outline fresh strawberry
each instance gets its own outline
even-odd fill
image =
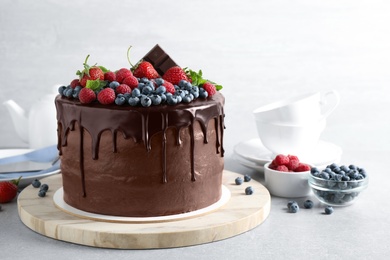
[[[214,95],[217,91],[215,85],[209,82],[205,82],[202,86],[208,93],[209,97],[210,96]]]
[[[300,164],[296,167],[294,171],[296,172],[300,172],[309,171],[311,170],[311,167],[309,165],[302,163],[298,163]]]
[[[19,179],[15,180],[9,181],[0,182],[0,203],[6,203],[11,201],[16,197],[18,190],[18,184],[21,178],[20,176]]]
[[[106,105],[114,103],[116,97],[115,96],[115,91],[113,89],[109,88],[104,88],[106,89],[101,90],[98,94],[97,98],[98,100],[101,104]]]
[[[131,89],[132,90],[128,85],[121,83],[123,84],[121,84],[117,87],[115,91],[116,91],[117,94],[120,94],[131,93]]]
[[[88,65],[87,60],[88,62],[89,55],[88,55],[85,60],[84,64],[84,70],[82,71],[77,71],[77,73],[76,74],[80,76],[80,85],[83,87],[85,87],[87,83],[88,80],[104,80],[104,74],[103,70],[99,67],[95,65],[92,66]]]
[[[131,71],[129,69],[125,68],[123,68],[119,69],[116,73],[116,81],[120,83],[122,83],[124,79],[128,77],[133,75]]]
[[[164,83],[162,85],[166,88],[166,92],[168,92],[172,94],[176,93],[175,92],[175,88],[173,84],[168,81],[164,81]]]
[[[104,80],[111,82],[116,80],[116,74],[113,72],[111,71],[107,71],[109,72],[104,73]]]
[[[80,102],[84,104],[88,104],[96,100],[96,95],[94,91],[92,89],[88,88],[82,88],[79,93],[79,98]]]
[[[178,66],[175,66],[168,69],[163,76],[163,78],[165,81],[169,81],[171,83],[175,85],[178,85],[181,79],[182,80],[190,81],[186,73],[182,68]]]
[[[75,79],[71,81],[70,85],[72,89],[76,88],[76,86],[80,85],[79,79]]]
[[[137,65],[136,66],[133,71],[133,75],[136,77],[141,78],[145,77],[149,79],[154,79],[160,77],[160,76],[151,63],[146,61],[143,61]]]
[[[130,76],[126,77],[123,81],[122,84],[126,84],[127,85],[132,89],[134,89],[138,87],[138,83],[139,83],[137,78],[134,76]]]

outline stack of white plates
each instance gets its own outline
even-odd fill
[[[263,167],[267,162],[272,161],[275,156],[272,152],[266,149],[259,138],[255,138],[249,140],[238,143],[234,148],[234,153],[233,158],[241,164],[252,169],[263,171]],[[339,163],[341,158],[342,152],[342,148],[332,143],[320,140],[316,148],[311,155],[307,158],[298,158],[303,162],[313,165],[319,168],[324,168],[328,165],[334,163]]]

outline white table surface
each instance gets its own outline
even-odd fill
[[[261,182],[265,181],[261,173],[243,166],[232,158],[234,146],[239,142],[258,137],[251,112],[256,107],[276,100],[311,91],[337,90],[342,98],[339,106],[329,118],[321,139],[339,145],[343,150],[341,163],[363,166],[370,175],[370,185],[354,205],[336,209],[332,215],[323,215],[323,206],[317,203],[313,210],[301,209],[296,215],[285,212],[288,199],[273,197],[270,215],[264,223],[251,231],[223,241],[181,248],[149,250],[116,250],[95,248],[54,240],[31,231],[19,220],[16,201],[3,205],[0,214],[0,259],[7,259],[138,259],[385,259],[389,252],[390,210],[388,166],[390,155],[390,117],[387,111],[390,104],[390,4],[384,1],[289,1],[285,0],[269,1],[166,1],[146,0],[141,3],[134,1],[95,1],[89,4],[85,1],[19,1],[1,0],[0,16],[0,104],[9,99],[13,99],[27,110],[51,86],[58,83],[66,84],[72,80],[87,54],[91,54],[91,60],[112,69],[127,66],[126,53],[128,45],[133,45],[134,60],[140,59],[157,42],[181,65],[203,70],[206,76],[224,86],[222,93],[226,96],[225,169],[248,175]],[[13,128],[11,119],[4,107],[0,105],[0,148],[25,148],[29,146],[20,141]]]

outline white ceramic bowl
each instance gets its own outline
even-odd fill
[[[293,154],[303,158],[308,156],[317,146],[321,135],[326,125],[326,120],[324,119],[317,122],[303,125],[288,125],[274,124],[256,121],[258,135],[263,145],[269,150],[275,154]]]
[[[270,162],[264,165],[265,185],[271,194],[275,196],[288,198],[292,198],[303,197],[307,196],[311,193],[311,189],[308,184],[308,179],[311,171],[299,172],[283,172],[274,170],[269,168]]]
[[[324,119],[332,113],[334,109],[338,106],[340,98],[338,92],[332,90],[324,93],[318,92],[310,93],[285,99],[269,104],[260,107],[254,110],[253,113],[256,120],[267,123],[297,125],[305,124],[309,122],[315,122]]]

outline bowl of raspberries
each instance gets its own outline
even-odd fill
[[[361,192],[367,188],[369,180],[367,173],[364,168],[359,167],[352,164],[348,166],[344,165],[340,165],[333,163],[320,170],[314,167],[312,168],[308,179],[308,183],[317,199],[324,204],[332,206],[348,206],[355,202]]]
[[[301,162],[297,156],[293,155],[288,155],[278,154],[272,161],[265,164],[264,169],[265,185],[268,189],[271,194],[275,196],[289,198],[304,197],[310,194],[311,190],[308,184],[308,180],[312,167],[308,164]]]

